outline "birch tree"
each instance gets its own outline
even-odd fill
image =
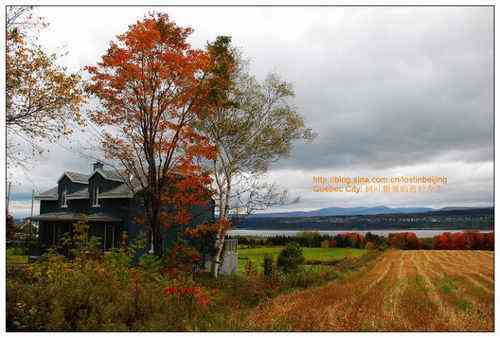
[[[240,61],[240,67],[233,77],[233,85],[228,96],[229,103],[217,110],[211,118],[204,121],[200,127],[217,149],[216,157],[211,161],[210,167],[214,180],[214,186],[219,223],[227,226],[218,228],[215,258],[213,262],[213,273],[216,278],[219,271],[226,233],[230,228],[231,216],[243,210],[246,215],[287,201],[287,191],[281,188],[275,183],[269,183],[262,179],[272,163],[284,157],[289,156],[294,142],[300,140],[312,140],[314,136],[311,129],[307,128],[302,117],[290,102],[294,95],[293,86],[275,74],[271,74],[261,83],[246,71],[244,65]]]

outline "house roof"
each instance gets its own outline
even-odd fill
[[[69,199],[88,199],[89,197],[88,187],[84,187],[84,188],[67,195],[66,198]]]
[[[99,194],[99,198],[129,198],[133,197],[133,193],[130,189],[126,184],[122,184],[108,191]]]
[[[31,217],[32,220],[43,221],[74,221],[87,220],[90,222],[121,222],[122,219],[113,216],[106,213],[98,212],[100,213],[86,214],[82,214],[70,212],[56,212],[46,213],[36,216]]]
[[[98,173],[106,179],[109,180],[120,182],[124,183],[124,180],[120,174],[118,172],[110,170],[106,170],[99,168],[87,179],[89,179],[95,175],[97,173]]]
[[[134,194],[127,185],[123,183],[114,188],[99,194],[99,198],[132,198]],[[51,189],[41,193],[35,196],[35,199],[44,200],[58,200],[58,186]],[[88,199],[89,195],[88,186],[85,187],[66,196],[67,200],[80,199]]]
[[[63,174],[58,181],[58,182],[65,176],[69,178],[72,182],[84,184],[88,184],[88,180],[90,177],[90,175],[76,172],[67,171],[63,173]]]
[[[133,194],[126,184],[124,184],[124,179],[119,172],[112,170],[107,170],[99,168],[92,174],[87,174],[69,171],[65,171],[62,176],[58,179],[58,183],[62,178],[66,177],[72,182],[87,185],[79,190],[67,195],[67,199],[89,199],[89,193],[88,189],[89,179],[97,173],[99,173],[104,179],[113,181],[123,183],[117,187],[100,194],[100,198],[128,198],[133,197]],[[35,199],[42,200],[58,200],[58,187],[56,186],[35,196]]]
[[[90,198],[88,188],[89,181],[95,174],[99,173],[104,179],[122,183],[113,189],[100,193],[98,198],[131,198],[135,195],[133,192],[125,182],[124,178],[120,172],[113,170],[106,170],[101,168],[97,168],[94,173],[90,175],[71,171],[67,171],[59,178],[58,182],[65,176],[73,182],[86,185],[79,190],[67,195],[66,198],[70,200],[73,199],[86,199]],[[34,198],[41,200],[58,200],[58,188],[57,186],[39,194]],[[138,185],[137,180],[132,180],[131,184]],[[175,170],[173,173],[177,175],[183,175]]]
[[[58,198],[58,187],[56,186],[46,191],[42,192],[35,196],[33,197],[36,199],[53,200],[57,200]]]

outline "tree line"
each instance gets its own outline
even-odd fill
[[[477,231],[468,231],[452,233],[448,232],[429,238],[418,238],[415,232],[390,233],[386,236],[377,235],[369,232],[363,235],[363,234],[348,232],[334,235],[322,234],[316,231],[306,231],[298,233],[296,236],[289,236],[281,235],[263,238],[242,236],[238,238],[239,244],[251,247],[266,246],[285,246],[291,243],[295,243],[303,247],[353,248],[382,249],[393,248],[405,250],[418,250],[422,249],[431,250],[494,250],[494,232],[489,232],[485,233]]]

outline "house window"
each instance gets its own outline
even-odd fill
[[[100,188],[96,186],[95,186],[93,190],[92,203],[92,207],[99,207],[99,198]]]
[[[64,188],[61,195],[61,206],[62,208],[66,208],[67,206],[67,201],[66,196],[67,192],[66,188]]]

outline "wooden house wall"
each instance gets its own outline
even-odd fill
[[[164,247],[167,252],[174,244],[180,234],[181,237],[186,228],[196,226],[205,223],[214,221],[215,217],[215,204],[212,199],[208,201],[207,206],[194,206],[189,210],[194,217],[188,225],[177,225],[172,227],[168,230],[162,227],[161,230],[164,241]],[[142,225],[136,224],[135,219],[139,216],[144,215],[144,205],[140,197],[138,196],[132,200],[129,229],[130,239],[135,239],[142,231],[142,235],[146,235]],[[172,209],[165,205],[164,210],[168,212],[172,212]]]
[[[66,188],[67,190],[66,194],[68,195],[82,189],[86,187],[86,184],[72,182],[67,176],[64,176],[58,183],[58,189],[59,205],[61,202],[61,198],[63,189]],[[65,209],[67,208],[62,208]]]

